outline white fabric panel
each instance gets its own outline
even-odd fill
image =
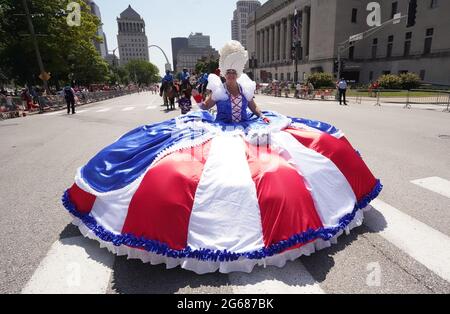
[[[129,190],[122,189],[122,194],[116,195],[110,195],[106,197],[98,196],[97,197],[90,215],[94,217],[98,223],[109,231],[116,234],[121,234],[125,221],[127,217],[130,203],[142,180],[140,179],[127,186]]]
[[[260,211],[255,184],[252,179],[246,156],[245,145],[242,137],[223,134],[213,139],[209,155],[198,186],[190,219],[188,239],[188,245],[194,249],[228,250],[236,253],[240,253],[258,250],[264,246]]]
[[[320,154],[306,147],[296,140],[293,136],[286,132],[278,132],[272,134],[272,143],[281,156],[297,169],[301,176],[305,179],[305,183],[313,198],[316,209],[325,227],[332,227],[337,225],[342,217],[349,213],[353,212],[357,199],[350,185],[343,174],[332,161]]]

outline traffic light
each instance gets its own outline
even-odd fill
[[[411,27],[415,25],[416,24],[417,8],[417,0],[410,0],[409,5],[408,12],[407,27]]]
[[[334,73],[337,73],[339,69],[338,68],[338,60],[336,59],[334,59],[333,70]]]

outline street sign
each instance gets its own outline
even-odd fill
[[[400,23],[402,17],[401,13],[398,13],[394,15],[393,20],[393,24],[397,24]]]
[[[352,36],[350,36],[349,41],[351,42],[355,42],[363,39],[364,35],[363,33],[360,33]]]
[[[46,81],[50,80],[51,76],[51,74],[47,72],[43,71],[45,72],[42,72],[39,76],[40,79],[44,81]]]

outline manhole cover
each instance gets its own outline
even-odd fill
[[[441,139],[445,139],[450,140],[450,135],[439,135],[440,140]]]

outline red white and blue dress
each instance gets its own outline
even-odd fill
[[[85,236],[96,240],[113,253],[153,264],[166,264],[167,268],[181,267],[202,274],[218,271],[225,273],[237,271],[251,272],[255,265],[275,265],[281,267],[288,261],[329,246],[342,234],[362,224],[364,208],[381,192],[382,186],[340,130],[324,122],[299,118],[287,117],[275,112],[263,112],[272,122],[267,124],[249,112],[248,103],[254,96],[255,84],[243,74],[239,80],[241,95],[235,98],[230,95],[218,77],[210,75],[209,86],[217,106],[217,116],[205,111],[198,111],[156,124],[142,126],[128,133],[100,152],[77,172],[73,186],[64,193],[63,206],[74,216],[74,222]]]

